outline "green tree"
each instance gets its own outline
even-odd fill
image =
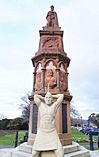
[[[89,124],[91,122],[92,123],[98,127],[99,129],[99,114],[93,113],[88,117]]]
[[[8,123],[9,124],[11,119],[9,119],[5,118],[5,119],[0,120],[0,129],[2,130],[6,130],[7,128]]]
[[[7,119],[7,118],[0,120],[0,130],[27,130],[28,129],[28,125],[25,121],[24,123],[24,119],[20,117],[16,117],[18,118],[11,119]]]

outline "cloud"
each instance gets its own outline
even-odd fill
[[[13,49],[9,49],[9,52],[6,56],[6,54],[2,54],[0,53],[1,62],[0,63],[0,103],[1,109],[0,107],[0,112],[9,118],[13,118],[17,116],[20,116],[22,111],[20,110],[17,104],[21,103],[20,102],[20,99],[22,95],[24,95],[25,92],[32,91],[32,75],[33,69],[31,61],[31,57],[30,57],[27,55],[26,55],[28,51],[27,50],[21,51],[20,48],[18,48],[14,50]],[[3,52],[7,52],[8,50],[4,49],[7,50]]]
[[[16,0],[18,1],[12,1],[12,0],[8,2],[7,0],[3,1],[2,0],[0,7],[0,13],[1,11],[0,17],[0,21],[3,22],[7,22],[5,23],[10,22],[14,22],[16,23],[21,22],[19,23],[23,22],[30,20],[30,16],[28,16],[33,9],[36,10],[36,6],[31,0],[27,1],[27,0],[22,1]],[[32,5],[33,5],[35,6],[32,10]]]
[[[99,111],[98,109],[99,95],[98,93],[99,89],[99,73],[98,75],[99,68],[99,64],[98,60],[99,56],[98,49],[99,51],[99,43],[98,45],[99,37],[99,21],[97,20],[99,16],[99,12],[98,9],[99,3],[97,0],[95,1],[84,1],[86,0],[80,1],[77,0],[73,1],[68,5],[64,6],[61,10],[60,15],[61,19],[66,19],[62,21],[62,25],[65,30],[64,42],[65,44],[65,49],[68,55],[71,59],[71,61],[69,69],[69,88],[75,102],[75,107],[76,105],[79,111],[83,116],[83,117],[87,118],[89,114],[88,113]]]

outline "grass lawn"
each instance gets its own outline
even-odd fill
[[[73,141],[77,142],[81,145],[88,149],[90,149],[89,139],[89,135],[84,134],[81,132],[74,128],[72,130],[72,137]],[[97,136],[93,136],[94,145],[94,149],[98,149],[97,143],[97,139],[98,137]]]
[[[0,146],[14,146],[15,140],[15,130],[13,133],[7,134],[7,131],[5,135],[0,136]],[[18,140],[19,142],[22,141],[25,133],[25,131],[19,131],[18,136],[19,134],[19,139]]]
[[[72,137],[73,141],[77,142],[81,145],[82,145],[88,149],[90,148],[89,143],[89,135],[82,134],[82,133],[77,130],[78,129],[73,128],[72,131]],[[14,146],[15,142],[15,130],[14,132],[10,132],[10,133],[6,131],[4,131],[5,135],[0,135],[0,146]],[[19,132],[18,136],[19,134],[18,143],[20,143],[22,141],[25,134],[25,131],[19,131]],[[94,148],[97,149],[98,149],[97,144],[97,136],[93,136],[94,144]]]

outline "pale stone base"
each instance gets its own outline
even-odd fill
[[[56,157],[56,155],[51,151],[47,152],[42,152],[40,156],[41,157]]]
[[[62,147],[64,148],[64,157],[90,157],[90,151],[79,145],[78,143],[72,142],[72,144],[67,146]],[[32,145],[28,145],[26,142],[22,144],[16,148],[12,151],[11,156],[5,156],[8,157],[32,157]],[[49,152],[42,152],[40,156],[41,157],[56,157],[56,155],[51,151],[47,151]]]

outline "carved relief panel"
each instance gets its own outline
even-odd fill
[[[42,82],[42,69],[41,71],[42,67],[41,63],[39,63],[36,69],[36,78],[35,87],[35,91],[40,91]]]
[[[55,88],[57,84],[56,83],[56,67],[51,60],[50,62],[48,62],[46,66],[45,77],[45,90],[48,91],[48,88],[53,89]]]
[[[64,67],[63,63],[61,63],[60,68],[60,90],[62,91],[66,91],[67,89],[67,81],[65,80],[67,80],[66,76],[67,77],[66,71]]]
[[[62,38],[59,36],[49,36],[45,35],[47,36],[42,36],[40,40],[39,51],[42,51],[43,52],[47,50],[52,50],[63,51],[63,47]]]

